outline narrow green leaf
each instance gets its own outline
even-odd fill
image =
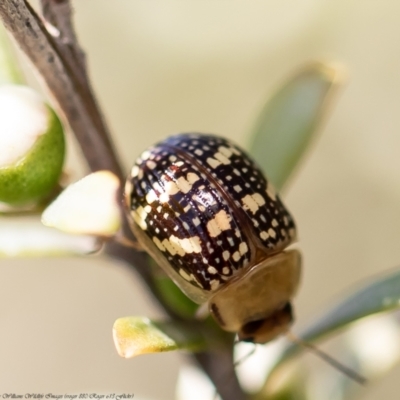
[[[316,62],[304,68],[278,90],[267,103],[261,112],[251,135],[252,142],[249,148],[250,153],[258,163],[278,190],[282,188],[303,155],[315,133],[326,110],[329,102],[343,74],[341,69],[330,65]]]
[[[114,324],[113,331],[114,342],[118,353],[121,357],[127,358],[131,358],[141,354],[156,353],[176,350],[179,349],[194,351],[198,351],[206,348],[207,344],[201,329],[197,328],[195,323],[188,323],[176,321],[170,321],[158,322],[152,321],[146,317],[126,317],[118,319]]]
[[[334,333],[348,325],[362,318],[376,314],[400,308],[400,269],[396,269],[382,277],[377,278],[356,290],[334,307],[324,312],[323,316],[319,318],[307,328],[300,332],[299,337],[306,342],[312,342]],[[282,352],[269,376],[267,383],[272,381],[278,370],[298,353],[304,349],[295,344],[289,344]]]
[[[303,339],[312,341],[328,334],[332,333],[350,323],[367,316],[378,313],[392,310],[400,308],[400,270],[396,269],[383,277],[378,278],[357,290],[357,291],[343,300],[338,305],[327,312],[318,320],[300,334]]]

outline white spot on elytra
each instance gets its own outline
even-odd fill
[[[213,158],[209,157],[206,161],[213,169],[219,167],[217,166],[221,165],[221,162]]]
[[[146,195],[146,201],[150,204],[157,200],[158,198],[155,191],[152,188]]]
[[[212,266],[209,266],[207,269],[207,271],[211,274],[217,274],[217,272],[218,272],[216,268]]]
[[[214,158],[219,161],[223,164],[225,165],[229,165],[231,163],[229,159],[226,156],[219,152],[218,152],[214,154]]]
[[[260,233],[260,237],[261,239],[266,240],[269,238],[269,234],[267,232],[263,231],[261,232]]]
[[[218,149],[218,151],[226,157],[229,158],[232,156],[232,152],[229,148],[222,146],[221,145]]]
[[[273,219],[271,223],[273,227],[277,227],[278,225],[278,221],[275,219]]]
[[[187,177],[188,182],[192,184],[199,180],[200,178],[197,174],[193,173],[189,173],[188,172]]]
[[[239,247],[239,251],[242,256],[244,254],[247,253],[248,249],[247,243],[245,242],[241,242],[243,243],[240,243]]]
[[[153,237],[153,241],[159,249],[159,250],[164,251],[166,250],[162,243],[161,242],[158,238],[159,237]]]
[[[143,160],[147,160],[150,156],[152,154],[148,151],[145,151],[141,154],[140,158]]]
[[[146,230],[147,229],[147,225],[145,221],[146,217],[147,217],[147,213],[143,207],[141,206],[134,211],[133,211],[132,215],[135,222],[139,225],[142,230]]]
[[[220,283],[218,280],[211,280],[210,282],[211,290],[215,290],[219,287]]]
[[[197,236],[181,239],[173,235],[168,239],[164,239],[161,243],[162,247],[165,249],[172,255],[178,254],[179,256],[183,256],[186,254],[197,253],[201,253],[201,245],[200,238]],[[152,241],[155,241],[154,237]],[[160,249],[162,248],[158,246]],[[164,251],[166,250],[161,250]]]
[[[160,202],[164,203],[168,203],[170,195],[173,195],[179,192],[179,189],[175,182],[171,181],[164,181],[162,192],[159,198]]]
[[[195,154],[199,156],[203,155],[203,151],[200,149],[196,149],[194,152]]]
[[[195,217],[192,221],[195,226],[199,226],[201,222],[199,218],[197,217]]]
[[[146,162],[146,164],[148,168],[153,169],[158,165],[154,162],[155,161],[150,160]]]
[[[240,257],[241,257],[239,252],[237,251],[234,253],[233,253],[232,257],[234,261],[239,261]]]
[[[179,273],[182,277],[184,279],[187,281],[194,281],[201,287],[203,287],[200,282],[196,279],[194,275],[192,274],[189,275],[185,270],[181,269],[180,268]]]
[[[188,173],[186,177],[181,177],[177,179],[176,185],[180,191],[184,193],[188,193],[192,188],[193,183],[194,183],[200,179],[198,175],[194,173]]]
[[[270,228],[268,231],[268,234],[273,238],[277,237],[276,236],[276,233],[274,229]]]
[[[207,229],[211,237],[215,237],[221,234],[222,232],[223,231],[231,229],[230,222],[232,218],[231,216],[227,214],[225,210],[220,210],[215,216],[214,218],[207,223]]]
[[[230,252],[228,251],[224,251],[222,254],[223,257],[226,262],[228,260],[230,256]]]
[[[238,193],[242,191],[242,189],[240,185],[236,185],[232,188],[237,192],[238,192]]]
[[[227,267],[224,267],[222,271],[224,273],[222,274],[228,275],[230,271],[231,270]]]
[[[190,230],[190,226],[189,225],[185,220],[182,225],[183,225],[184,229],[189,230]]]
[[[131,173],[131,177],[136,177],[138,175],[139,171],[139,167],[136,165],[135,164],[132,168]]]
[[[259,207],[265,204],[265,201],[263,197],[258,193],[254,193],[253,195],[247,195],[243,198],[242,199],[243,207],[245,210],[249,210],[254,214],[258,211]]]
[[[158,182],[154,182],[152,183],[154,190],[155,190],[160,193],[164,191],[163,190],[161,186]]]

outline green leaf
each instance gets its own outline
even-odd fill
[[[125,358],[131,358],[141,354],[156,353],[180,349],[194,351],[199,351],[207,347],[206,338],[194,322],[189,323],[174,321],[155,322],[145,317],[127,317],[118,319],[114,324],[113,331],[114,342],[119,355]]]
[[[352,323],[368,316],[400,308],[400,269],[396,269],[382,277],[377,278],[364,285],[346,297],[338,304],[332,308],[325,311],[322,317],[317,318],[315,322],[298,334],[304,342],[311,342],[332,334]],[[298,353],[304,349],[295,344],[289,344],[282,352],[278,360],[270,374],[266,384],[272,381],[274,377],[281,368]]]
[[[275,186],[278,191],[283,187],[309,145],[325,113],[330,100],[342,77],[342,70],[331,65],[320,63],[313,63],[299,72],[274,94],[261,111],[251,136],[252,142],[249,151]]]

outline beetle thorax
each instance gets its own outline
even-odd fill
[[[248,269],[241,275],[231,281],[219,290],[209,301],[209,308],[211,313],[224,330],[238,332],[240,340],[252,341],[258,343],[264,343],[287,331],[292,321],[290,301],[294,296],[299,283],[301,262],[300,253],[296,250],[289,250],[268,258]]]

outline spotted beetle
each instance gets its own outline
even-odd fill
[[[294,221],[271,184],[266,179],[254,161],[242,150],[230,141],[219,136],[190,133],[172,136],[143,152],[134,165],[126,182],[125,197],[132,230],[140,243],[188,297],[198,304],[208,303],[209,311],[223,330],[238,333],[239,340],[265,343],[288,330],[293,318],[291,302],[299,283],[301,264],[300,253],[296,250],[285,250],[296,238],[296,229]]]

